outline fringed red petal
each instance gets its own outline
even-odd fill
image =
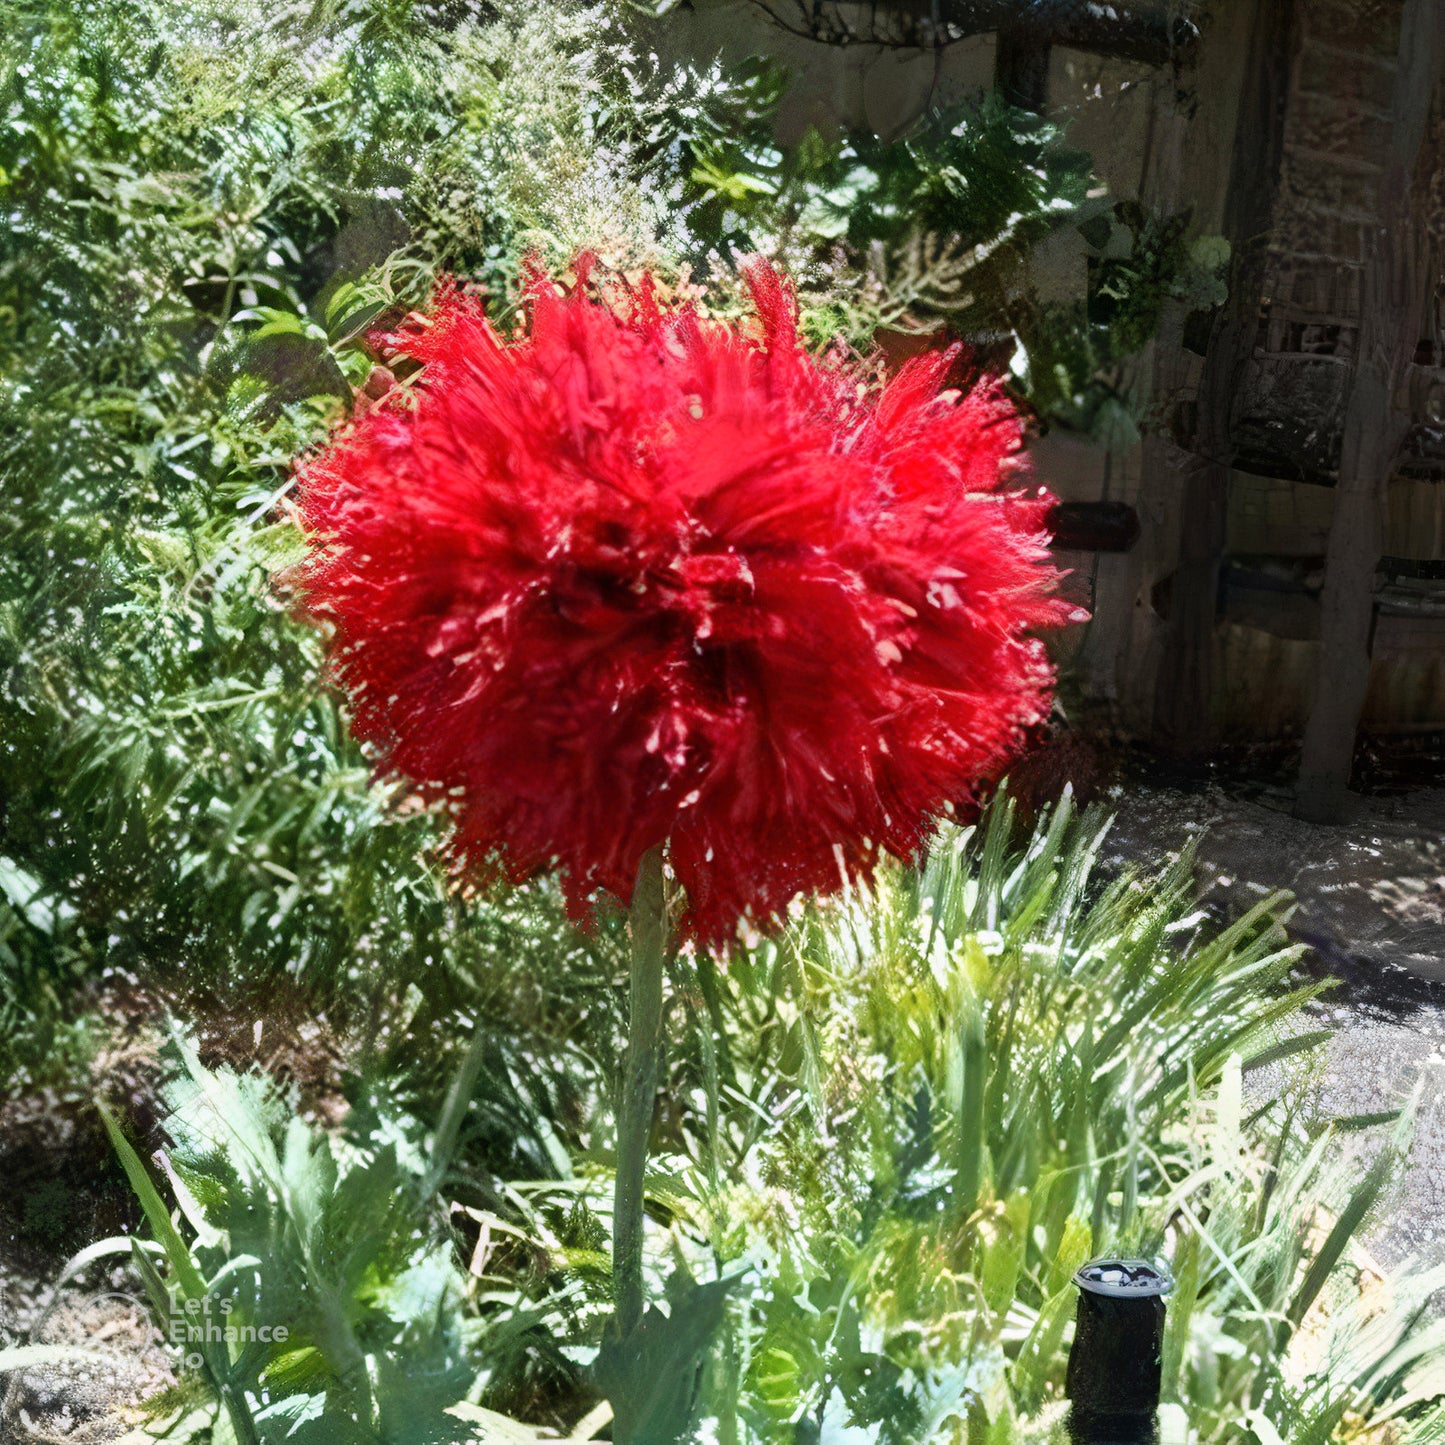
[[[1045,553],[1047,497],[1004,488],[1000,468],[1021,446],[1022,424],[999,384],[984,380],[962,397],[939,391],[952,357],[921,358],[871,392],[845,363],[811,356],[798,342],[795,298],[785,277],[761,263],[747,272],[763,337],[660,303],[650,280],[627,296],[580,283],[567,295],[531,276],[524,325],[510,340],[491,327],[478,300],[450,287],[387,344],[425,366],[416,385],[395,389],[303,467],[299,505],[313,543],[304,575],[308,609],[333,625],[333,665],[352,699],[355,730],[388,769],[452,810],[456,863],[473,878],[502,871],[515,881],[557,867],[579,912],[600,888],[628,901],[640,856],[665,839],[688,901],[688,929],[705,944],[726,940],[744,917],[765,927],[800,893],[825,893],[869,871],[882,853],[913,856],[940,814],[967,809],[1049,707],[1052,676],[1033,633],[1066,618]]]

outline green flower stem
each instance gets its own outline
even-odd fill
[[[671,946],[661,846],[647,852],[639,864],[629,918],[631,940],[629,1037],[618,1102],[613,1241],[615,1331],[624,1339],[638,1327],[644,1311],[643,1264],[644,1179],[656,1091],[664,1055],[662,1022],[664,973]]]

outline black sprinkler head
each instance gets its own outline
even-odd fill
[[[1165,1265],[1141,1259],[1100,1257],[1078,1269],[1073,1279],[1079,1290],[1075,1336],[1067,1367],[1066,1392],[1072,1404],[1068,1430],[1079,1445],[1141,1445],[1156,1439],[1156,1414],[1160,1397],[1165,1298],[1174,1283]]]

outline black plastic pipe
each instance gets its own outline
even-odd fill
[[[1102,1258],[1085,1265],[1073,1277],[1080,1291],[1077,1305],[1075,1337],[1067,1365],[1066,1392],[1071,1404],[1067,1430],[1076,1445],[1150,1445],[1157,1440],[1157,1413],[1160,1396],[1165,1297],[1174,1283],[1166,1267],[1140,1259]]]

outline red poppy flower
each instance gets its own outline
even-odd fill
[[[540,280],[531,285],[524,332],[507,339],[488,323],[479,300],[444,287],[432,312],[387,340],[424,366],[415,385],[396,389],[303,467],[299,507],[314,544],[303,575],[309,610],[333,624],[332,662],[352,701],[355,730],[388,769],[452,811],[454,858],[470,878],[502,871],[516,882],[555,867],[578,911],[602,888],[628,901],[641,855],[663,841],[688,902],[687,929],[702,942],[723,941],[744,917],[766,925],[800,892],[826,892],[870,870],[882,852],[913,856],[938,816],[967,807],[1048,708],[1052,676],[1032,629],[1066,617],[1044,558],[1046,497],[1007,488],[1000,466],[1020,448],[1021,422],[998,383],[985,380],[961,397],[939,390],[950,354],[917,359],[881,389],[844,362],[810,355],[798,342],[793,294],[774,270],[758,264],[748,275],[762,334],[658,303],[651,282],[601,295],[584,273],[567,296]]]

